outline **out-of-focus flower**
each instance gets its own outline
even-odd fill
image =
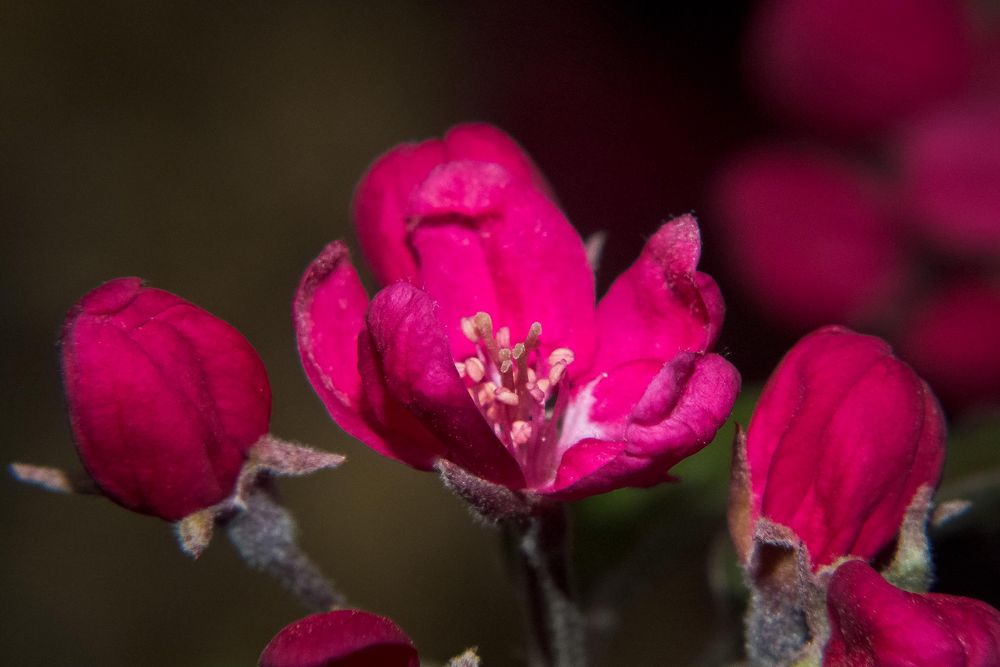
[[[418,653],[408,636],[390,619],[360,610],[342,609],[308,616],[283,628],[268,644],[259,659],[259,667],[419,667]]]
[[[746,454],[752,493],[751,519],[765,518],[791,529],[807,547],[813,568],[820,568],[848,555],[871,559],[893,540],[899,529],[906,509],[919,487],[938,484],[945,450],[945,427],[938,403],[926,384],[879,339],[836,327],[825,327],[805,337],[788,352],[766,385],[747,432]]]
[[[900,284],[904,261],[892,218],[882,207],[878,184],[858,169],[818,152],[788,146],[774,145],[755,148],[731,160],[716,181],[715,196],[722,229],[734,270],[762,310],[803,330],[833,321],[854,321],[885,301]]]
[[[665,224],[649,241],[636,263],[620,276],[594,311],[594,280],[581,239],[547,195],[527,158],[497,129],[476,125],[454,129],[445,140],[398,148],[379,159],[359,186],[356,206],[359,235],[380,237],[362,246],[383,279],[403,279],[385,288],[369,303],[342,242],[329,245],[305,273],[295,303],[295,318],[300,352],[307,375],[337,423],[377,451],[424,470],[444,460],[492,484],[571,500],[625,486],[647,486],[669,479],[669,467],[708,443],[728,415],[738,390],[739,375],[726,360],[709,352],[721,326],[724,306],[715,281],[696,270],[701,248],[697,222],[688,215]]]
[[[68,314],[62,336],[62,363],[66,395],[74,438],[84,466],[105,495],[128,509],[175,521],[215,504],[232,494],[249,449],[268,431],[271,405],[270,386],[261,360],[246,339],[230,325],[170,292],[144,287],[139,278],[119,278],[90,291]]]
[[[881,129],[951,94],[963,84],[971,67],[970,37],[965,18],[965,4],[954,0],[769,0],[762,2],[750,25],[749,54],[754,82],[761,96],[789,118],[817,129],[852,134]]]
[[[918,306],[914,316],[904,325],[899,348],[942,397],[946,405],[967,406],[979,403],[1000,403],[1000,347],[996,344],[1000,333],[1000,287],[986,282],[957,283],[943,288]]]
[[[905,213],[924,237],[954,254],[1000,259],[1000,103],[994,98],[987,101],[957,105],[923,116],[902,133],[898,148],[902,175],[901,201],[906,207]]]
[[[826,645],[823,662],[826,667],[863,667],[871,665],[933,665],[937,667],[988,667],[1000,664],[1000,612],[983,602],[969,598],[940,594],[915,594],[896,588],[865,563],[854,560],[842,564],[832,576],[828,590],[827,603],[832,634]]]

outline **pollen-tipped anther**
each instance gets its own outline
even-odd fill
[[[463,365],[465,376],[469,377],[474,383],[478,383],[482,381],[485,375],[485,367],[482,361],[476,357],[470,357]]]
[[[479,336],[476,324],[473,318],[463,317],[460,322],[460,326],[463,333],[468,340],[473,343],[479,343]]]
[[[514,444],[519,446],[525,444],[530,441],[532,434],[532,427],[530,423],[522,420],[517,420],[512,423],[511,428],[511,439]]]
[[[495,391],[494,396],[497,401],[510,406],[517,406],[519,403],[519,399],[516,393],[504,387],[500,387]]]

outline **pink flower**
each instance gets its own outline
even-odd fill
[[[902,136],[899,147],[903,177],[901,201],[906,202],[907,212],[927,239],[954,253],[971,257],[1000,258],[1000,101],[995,98],[977,103],[965,103],[925,116],[912,124]]]
[[[1000,287],[986,282],[961,282],[945,287],[919,304],[914,315],[906,324],[901,335],[900,348],[928,380],[947,405],[967,406],[979,403],[1000,403],[1000,350],[996,343],[1000,325]]]
[[[492,483],[564,499],[577,498],[625,486],[647,486],[669,479],[669,467],[707,444],[728,415],[739,387],[738,372],[721,357],[708,353],[722,324],[723,302],[714,280],[696,270],[701,245],[697,223],[690,215],[668,222],[650,239],[638,261],[617,280],[595,310],[594,280],[582,241],[546,193],[528,159],[507,136],[488,126],[468,125],[453,129],[444,139],[396,148],[376,162],[359,186],[356,207],[360,238],[380,238],[362,245],[381,277],[395,281],[369,301],[342,243],[331,243],[305,272],[294,306],[300,354],[308,377],[338,425],[377,451],[423,470],[445,461]]]
[[[814,568],[829,565],[841,557],[851,555],[870,560],[894,539],[915,492],[923,485],[935,486],[939,480],[945,449],[945,427],[940,409],[928,386],[878,338],[858,334],[840,327],[825,327],[803,338],[789,351],[766,384],[748,430],[746,448],[752,493],[752,520],[763,517],[792,529],[807,547]]]
[[[1000,663],[1000,612],[979,600],[942,594],[915,594],[894,587],[869,566],[861,561],[848,561],[838,568],[831,579],[827,601],[832,633],[826,646],[823,661],[824,667],[867,667],[871,665],[933,665],[937,667],[989,667]]]
[[[754,16],[749,37],[749,56],[754,80],[761,95],[792,119],[820,129],[849,133],[878,130],[941,99],[959,88],[968,74],[971,62],[969,31],[966,24],[963,3],[952,0],[915,0],[904,2],[889,0],[764,0]]]
[[[902,281],[904,260],[894,224],[882,205],[879,185],[858,168],[824,154],[790,146],[774,145],[751,149],[730,162],[715,183],[718,213],[734,268],[749,294],[772,316],[806,329],[829,322],[857,320],[887,299]]]
[[[311,615],[284,627],[269,643],[260,656],[259,667],[420,667],[417,651],[405,633],[390,619],[359,610],[343,609]]]
[[[66,395],[74,438],[84,466],[107,497],[129,509],[174,521],[222,501],[231,494],[249,448],[269,430],[271,396],[265,369],[253,348],[234,328],[209,313],[168,292],[143,286],[139,278],[121,278],[105,283],[83,297],[68,313],[62,336],[62,362]]]

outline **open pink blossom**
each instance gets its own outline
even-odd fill
[[[129,509],[174,521],[219,502],[231,494],[249,448],[269,430],[271,391],[262,362],[247,340],[229,324],[175,295],[162,290],[145,287],[139,278],[121,278],[105,283],[83,297],[68,314],[62,336],[62,363],[66,395],[74,438],[84,466],[106,496]]]
[[[963,2],[948,0],[762,0],[751,22],[749,54],[754,82],[761,95],[789,118],[815,128],[840,133],[861,133],[880,129],[945,97],[961,86],[971,66],[970,39]]]
[[[411,641],[401,629],[390,619],[360,610],[341,609],[309,616],[284,627],[269,643],[259,658],[259,667],[419,667],[418,654]]]
[[[395,265],[402,280],[386,287],[369,302],[342,243],[332,242],[304,273],[294,310],[300,352],[306,373],[336,422],[378,452],[424,470],[444,460],[492,483],[567,500],[626,486],[647,486],[669,479],[669,467],[708,443],[729,413],[739,386],[738,374],[726,360],[709,352],[721,325],[724,305],[714,280],[696,270],[701,248],[697,223],[690,215],[668,222],[650,239],[637,262],[619,277],[595,310],[594,278],[581,240],[528,168],[529,162],[506,136],[487,126],[465,126],[447,135],[473,137],[495,149],[471,156],[453,147],[431,164],[415,158],[441,142],[399,147],[376,162],[358,188],[357,222],[362,239],[374,225],[385,238],[385,244],[363,246],[374,266]],[[392,192],[394,205],[383,205]]]
[[[969,598],[940,594],[915,594],[896,588],[864,562],[853,560],[840,565],[831,579],[827,599],[831,635],[824,652],[823,663],[824,667],[849,667],[931,665],[938,667],[989,667],[1000,664],[1000,612],[983,602]]]
[[[774,143],[748,150],[729,161],[715,182],[718,216],[733,266],[743,286],[765,312],[804,331],[829,322],[853,321],[877,308],[897,289],[904,271],[903,253],[893,219],[882,204],[883,192],[877,180],[849,162],[818,151]]]
[[[807,546],[814,568],[828,565],[849,554],[870,560],[896,537],[905,511],[920,486],[937,486],[945,452],[945,427],[939,405],[927,385],[879,338],[858,334],[841,327],[825,327],[803,338],[787,353],[765,386],[747,433],[746,451],[752,491],[752,517],[764,517],[792,529]]]

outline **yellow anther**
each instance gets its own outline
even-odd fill
[[[563,362],[567,365],[574,362],[575,357],[573,351],[568,348],[556,348],[549,354],[548,362],[552,367],[561,362]]]
[[[517,420],[512,423],[511,428],[511,440],[516,445],[524,445],[530,440],[532,433],[532,427],[530,423],[522,420]]]
[[[476,397],[480,405],[485,406],[493,402],[495,398],[496,386],[493,382],[485,382],[478,385],[476,392]]]
[[[504,387],[498,387],[494,393],[494,396],[497,401],[510,406],[517,406],[519,403],[519,399],[516,393]]]
[[[463,317],[460,321],[461,330],[468,340],[474,343],[479,343],[479,336],[476,324],[473,320],[473,318]]]
[[[567,364],[564,362],[558,362],[550,368],[548,378],[552,386],[558,384],[562,377],[566,369]]]
[[[526,347],[524,343],[518,343],[512,348],[512,352],[511,352],[513,359],[518,360],[524,355],[526,351]]]
[[[462,365],[467,376],[475,383],[481,382],[485,375],[485,365],[476,357],[470,357]]]
[[[459,362],[455,362],[455,367],[460,377],[466,377],[466,364]]]
[[[507,373],[510,371],[512,364],[511,357],[512,359],[512,351],[506,347],[501,347],[497,353],[497,358],[500,364],[500,371],[502,374]]]

